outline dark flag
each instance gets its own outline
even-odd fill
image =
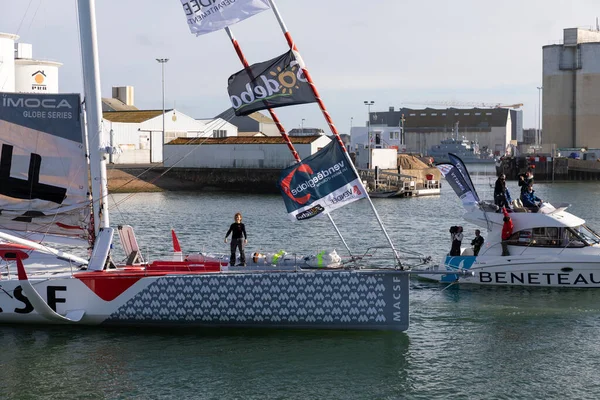
[[[283,170],[278,182],[289,217],[293,220],[300,220],[307,219],[343,206],[366,196],[365,190],[338,144],[333,141],[314,155],[306,158],[301,162]]]
[[[315,102],[317,101],[292,51],[290,51],[274,59],[253,65],[230,76],[228,83],[228,91],[233,108],[237,116],[250,114],[256,111],[271,108]]]
[[[469,187],[473,193],[477,202],[479,199],[472,181],[468,172],[466,166],[462,160],[454,154],[450,153],[448,155],[450,163],[456,167],[459,172],[464,178],[465,182],[469,185]]]
[[[462,171],[457,165],[449,164],[438,164],[437,167],[446,180],[450,185],[461,200],[464,207],[468,209],[473,206],[479,203],[479,198],[471,182],[469,175],[462,174],[467,170]]]

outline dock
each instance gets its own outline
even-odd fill
[[[503,158],[496,167],[496,174],[504,173],[509,180],[514,180],[518,179],[518,175],[525,172],[528,167],[533,170],[536,182],[569,181],[595,181],[600,180],[600,162],[596,160],[584,160],[560,157],[554,158],[550,156],[540,155],[526,155],[524,156]]]
[[[441,183],[439,179],[435,179],[435,174],[426,174],[424,178],[417,176],[375,169],[376,170],[359,170],[360,177],[367,188],[370,197],[375,198],[398,198],[437,195],[441,194]]]

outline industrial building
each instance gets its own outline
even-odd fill
[[[465,109],[453,108],[437,109],[431,108],[419,109],[401,108],[397,110],[393,107],[389,107],[388,111],[375,111],[369,113],[369,120],[366,127],[351,127],[352,146],[354,150],[370,145],[367,131],[371,132],[371,146],[377,148],[397,148],[399,152],[418,153],[426,155],[431,147],[439,145],[443,139],[451,138],[457,129],[460,137],[478,143],[480,149],[485,150],[489,149],[496,155],[504,155],[511,146],[522,140],[523,131],[522,122],[522,111],[499,107],[495,108],[475,108]]]
[[[117,164],[142,163],[156,163],[163,162],[163,144],[178,138],[210,137],[219,132],[225,132],[225,136],[237,136],[237,127],[221,119],[207,120],[198,120],[188,116],[174,109],[164,111],[164,137],[163,133],[163,110],[145,110],[109,111],[103,112],[103,123],[104,137],[110,138],[110,147],[117,149],[116,153],[110,156],[109,162]]]
[[[292,165],[295,161],[287,146],[280,137],[228,137],[224,138],[205,138],[187,139],[179,138],[164,145],[164,166],[180,168],[263,168],[282,169]],[[313,154],[330,143],[330,139],[325,135],[315,136],[289,137],[301,160]]]
[[[238,128],[238,136],[245,136],[249,137],[258,136],[279,137],[280,133],[274,120],[264,115],[259,112],[255,112],[244,116],[236,116],[233,108],[229,108],[215,117],[216,118],[220,118],[234,125]]]
[[[543,46],[543,96],[542,106],[543,142],[547,145],[554,144],[556,148],[600,148],[600,136],[598,132],[600,125],[600,31],[580,28],[568,28],[563,30],[563,43]]]

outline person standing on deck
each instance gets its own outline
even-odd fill
[[[494,195],[494,199],[495,203],[500,209],[505,207],[511,211],[511,204],[512,200],[510,194],[506,185],[506,178],[505,174],[500,174],[495,184]]]
[[[501,208],[504,215],[503,221],[504,221],[501,237],[502,241],[501,243],[502,247],[502,256],[506,256],[510,255],[508,249],[508,241],[512,235],[514,226],[512,220],[507,211],[506,208]]]
[[[480,230],[478,229],[476,230],[475,231],[475,237],[471,242],[472,247],[473,245],[473,252],[475,256],[477,256],[484,242],[484,238],[480,235]]]
[[[229,265],[234,267],[236,256],[236,249],[239,248],[240,254],[240,264],[237,266],[246,266],[244,246],[247,242],[247,237],[246,233],[245,226],[242,222],[242,216],[239,212],[234,215],[234,220],[226,234],[225,239],[225,243],[227,242],[227,238],[231,232],[232,236],[230,248],[231,252],[230,257],[230,261]]]
[[[525,173],[526,174],[520,174],[518,184],[521,188],[521,195],[522,195],[526,192],[529,185],[529,184],[533,184],[533,175],[530,168],[529,167]]]
[[[451,247],[450,256],[460,256],[461,252],[461,245],[463,238],[463,228],[460,226],[455,226],[451,228],[451,235],[452,243]]]

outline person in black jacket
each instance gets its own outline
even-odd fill
[[[475,256],[477,256],[484,242],[484,238],[480,235],[480,230],[478,229],[476,230],[475,231],[475,237],[471,242],[472,247],[473,245],[473,252]]]
[[[519,177],[518,185],[520,186],[521,190],[521,195],[526,192],[527,192],[529,184],[533,184],[533,175],[530,168],[529,167],[525,173],[526,174],[520,174]]]
[[[512,210],[511,205],[512,200],[510,194],[506,185],[506,178],[505,174],[500,174],[495,184],[494,195],[494,200],[499,209],[503,207],[507,208],[508,210]]]
[[[227,238],[231,232],[232,236],[230,248],[231,252],[230,257],[230,261],[229,265],[234,267],[236,256],[236,248],[239,248],[240,254],[240,264],[237,266],[246,266],[244,246],[247,242],[247,237],[246,233],[245,226],[242,222],[242,216],[239,212],[234,215],[234,220],[226,234],[225,239],[225,243],[227,242]]]
[[[451,256],[460,256],[461,252],[461,243],[463,239],[463,228],[460,226],[453,226],[450,230],[452,242],[451,246],[450,255]]]

